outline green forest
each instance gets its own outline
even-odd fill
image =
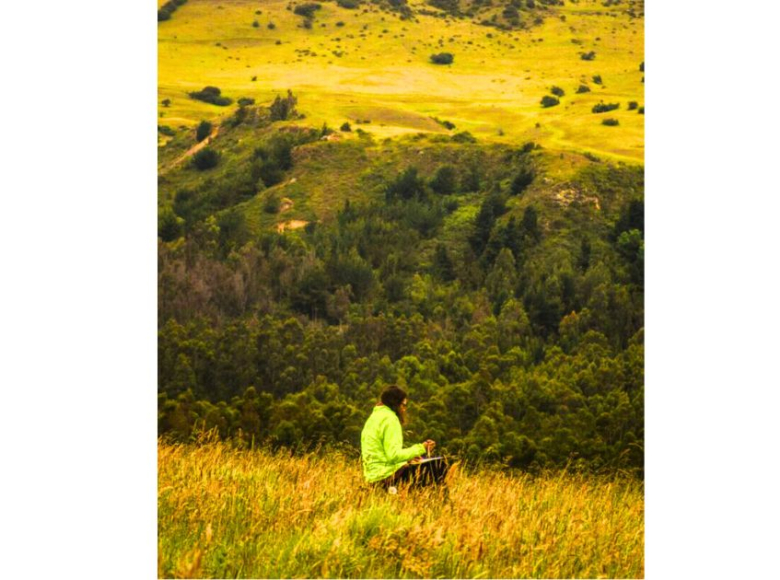
[[[269,445],[301,451],[332,444],[358,449],[361,428],[384,385],[397,383],[410,395],[407,442],[433,438],[447,456],[530,471],[552,467],[643,474],[644,446],[644,167],[605,160],[589,154],[551,152],[531,142],[516,146],[481,142],[467,133],[421,134],[382,140],[350,127],[312,129],[297,125],[296,100],[291,93],[268,107],[246,102],[220,126],[219,136],[184,163],[171,162],[209,132],[179,131],[160,153],[160,175],[158,281],[159,435],[183,442],[208,429],[241,446]],[[284,229],[283,224],[294,217],[306,226]]]

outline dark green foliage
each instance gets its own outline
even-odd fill
[[[292,91],[288,90],[287,95],[284,99],[278,95],[275,99],[270,108],[270,117],[272,121],[282,121],[292,117],[295,113],[295,108],[297,104],[297,98],[293,95]]]
[[[275,214],[279,213],[281,206],[281,200],[276,193],[272,193],[266,197],[263,205],[263,209],[266,213]]]
[[[615,110],[619,108],[619,103],[607,103],[601,102],[593,106],[592,111],[594,113],[601,113],[610,111]]]
[[[455,168],[449,165],[445,165],[438,168],[433,178],[431,179],[430,184],[431,189],[438,194],[443,195],[449,195],[455,192],[456,184],[456,173]]]
[[[351,132],[351,126],[349,122],[345,122],[341,125],[340,130],[343,132]]]
[[[632,101],[628,103],[628,110],[634,110],[638,108],[638,104],[636,101]]]
[[[416,167],[412,166],[406,169],[403,173],[399,174],[397,178],[387,186],[385,196],[387,201],[393,201],[397,199],[407,200],[414,199],[419,199],[425,197],[425,184],[423,179],[418,176],[418,171]]]
[[[459,0],[427,0],[428,4],[443,11],[454,15],[459,12]]]
[[[463,131],[452,135],[451,140],[457,143],[476,143],[477,139],[468,131]]]
[[[550,92],[554,95],[558,97],[563,97],[565,93],[563,89],[557,86],[553,86],[552,88],[551,86]]]
[[[260,24],[259,21],[255,20],[252,23],[252,27],[257,28],[259,28]]]
[[[216,167],[219,161],[220,157],[218,152],[208,147],[196,152],[192,159],[192,162],[195,168],[201,171],[207,170]]]
[[[591,91],[591,90],[587,85],[581,84],[578,88],[576,92],[577,94],[581,94],[586,93]]]
[[[212,130],[212,125],[209,121],[202,120],[197,127],[196,132],[196,139],[198,142],[202,141],[211,134]]]
[[[535,177],[535,174],[532,168],[526,167],[522,167],[517,173],[513,179],[510,188],[511,195],[519,195],[523,193],[533,181]]]
[[[646,71],[645,70],[645,65],[644,61],[640,64],[639,69],[642,72]]]
[[[638,113],[644,115],[645,113],[645,107],[643,106],[638,108]]]
[[[158,125],[158,132],[164,135],[172,137],[175,136],[175,131],[170,127],[166,125]]]
[[[617,119],[611,118],[607,118],[602,120],[602,125],[611,126],[617,126],[619,125],[619,121]]]
[[[597,54],[593,51],[588,51],[590,52],[580,54],[580,58],[583,60],[590,61],[594,60]]]
[[[240,97],[237,102],[240,107],[245,107],[250,106],[255,104],[255,98]]]
[[[276,27],[275,23],[271,22],[269,22],[267,26],[268,29],[271,30],[275,29]]]
[[[454,57],[451,53],[444,52],[430,55],[430,60],[433,64],[444,65],[451,65],[454,61]]]
[[[158,218],[158,236],[162,241],[169,242],[179,238],[183,232],[183,220],[175,215],[172,209],[168,208],[160,211]]]
[[[354,9],[358,8],[360,4],[360,0],[337,0],[337,4],[341,7],[347,9]]]
[[[158,22],[163,22],[161,21],[169,20],[171,17],[171,13],[168,11],[163,9],[159,9],[157,13],[157,18]]]
[[[314,17],[315,12],[321,9],[321,4],[314,2],[309,2],[297,5],[296,5],[293,11],[294,14],[302,16],[308,19],[310,19]]]
[[[642,169],[594,162],[567,178],[566,187],[599,198],[600,211],[578,202],[562,208],[548,199],[560,184],[537,183],[533,195],[507,200],[501,187],[545,159],[535,149],[440,141],[427,150],[425,171],[454,166],[462,184],[473,178],[477,194],[445,198],[425,192],[433,184],[406,165],[424,144],[416,141],[402,157],[390,146],[380,173],[366,173],[362,185],[376,193],[389,180],[390,203],[371,197],[363,203],[345,202],[338,215],[292,234],[278,234],[270,224],[258,235],[248,235],[243,200],[255,195],[254,174],[262,165],[291,167],[293,146],[317,138],[318,132],[283,131],[264,138],[252,159],[226,163],[217,178],[175,192],[173,210],[160,211],[159,237],[179,243],[159,243],[158,424],[162,436],[183,442],[209,427],[233,441],[312,450],[317,444],[359,447],[360,432],[383,384],[402,383],[410,394],[409,440],[436,439],[443,454],[532,471],[568,465],[570,469],[643,473],[643,319],[644,215]],[[361,145],[355,139],[336,143],[318,143],[301,152],[303,158]],[[273,190],[261,194],[260,207],[280,194]],[[293,211],[305,210],[304,195]]]
[[[171,100],[167,98],[163,100],[162,99],[161,103],[163,107],[170,107],[171,103]]]
[[[545,108],[548,108],[553,106],[557,106],[560,102],[558,98],[549,95],[545,95],[541,100],[540,104]]]
[[[454,265],[444,244],[439,243],[436,247],[432,268],[435,275],[442,280],[446,282],[453,281],[456,277],[454,269]]]
[[[592,80],[595,84],[602,85],[603,83],[601,75],[594,75],[592,78]]]
[[[189,96],[194,99],[219,106],[229,106],[233,101],[229,98],[221,96],[221,91],[218,87],[208,86],[200,91],[190,92]]]

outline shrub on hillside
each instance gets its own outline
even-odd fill
[[[512,195],[518,195],[522,193],[530,186],[534,179],[535,175],[532,169],[527,167],[522,167],[514,178],[511,184],[510,191]]]
[[[451,140],[457,143],[476,143],[477,139],[468,131],[463,131],[452,135]]]
[[[581,84],[578,88],[576,92],[578,94],[586,93],[591,91],[591,90],[587,85]]]
[[[217,87],[211,86],[207,86],[200,91],[190,92],[189,96],[194,99],[219,106],[228,106],[233,102],[231,98],[221,96],[221,90]]]
[[[182,234],[184,220],[176,215],[171,208],[166,208],[158,214],[158,237],[165,242],[170,242],[179,238]]]
[[[246,97],[240,97],[237,102],[240,107],[244,107],[252,105],[256,104],[255,103],[255,99]]]
[[[259,21],[255,20],[252,23],[252,27],[257,28],[259,28],[260,24]]]
[[[456,182],[456,172],[454,167],[450,165],[445,165],[438,168],[434,176],[431,180],[429,184],[433,191],[441,195],[450,195],[455,192]]]
[[[164,135],[172,137],[176,135],[175,134],[174,130],[170,127],[166,125],[158,125],[158,132]]]
[[[455,57],[450,53],[445,52],[441,53],[433,54],[430,57],[430,61],[435,64],[444,65],[448,65],[453,63]]]
[[[341,125],[340,130],[343,132],[351,132],[351,126],[349,122],[345,122]]]
[[[272,214],[276,214],[280,212],[281,206],[281,201],[278,195],[274,193],[270,193],[265,200],[263,206],[263,210],[267,213]]]
[[[192,162],[196,169],[203,171],[216,167],[220,158],[219,152],[207,147],[194,154]]]
[[[610,111],[615,110],[619,108],[619,103],[607,103],[601,102],[593,106],[592,111],[594,113],[601,113]]]
[[[599,75],[595,75],[592,77],[592,81],[596,84],[601,85],[603,84],[602,79],[603,78]]]
[[[560,102],[558,98],[549,95],[545,95],[541,100],[540,104],[545,108],[548,108],[554,106],[559,105]]]
[[[315,12],[321,9],[321,4],[314,2],[309,2],[295,6],[293,12],[297,15],[303,16],[308,19],[313,18]]]
[[[276,27],[275,23],[271,22],[269,22],[267,26],[268,29],[271,30],[275,29]]]
[[[425,193],[425,184],[421,177],[418,176],[418,171],[416,167],[411,166],[402,173],[392,182],[386,187],[386,201],[392,201],[398,198],[405,200],[409,200],[415,198],[422,198]]]
[[[209,121],[202,120],[198,126],[196,130],[196,141],[200,142],[210,135],[212,130],[212,125]]]
[[[347,9],[357,9],[360,4],[359,0],[337,0],[337,4],[341,7]]]
[[[619,121],[617,119],[611,118],[607,118],[602,120],[602,125],[611,126],[615,126],[619,125]]]
[[[636,101],[632,101],[628,103],[628,110],[634,110],[638,108],[638,104]]]
[[[591,51],[589,52],[580,54],[580,57],[582,60],[591,61],[595,59],[596,55],[595,51]]]
[[[168,20],[172,17],[170,12],[166,10],[160,9],[157,13],[157,21],[160,22]]]
[[[550,90],[552,94],[558,97],[563,97],[565,93],[563,89],[557,86],[553,86]]]
[[[278,94],[270,108],[270,112],[271,122],[275,121],[286,120],[294,115],[297,102],[297,98],[293,95],[292,91],[288,90],[287,97],[281,98]]]
[[[643,106],[638,108],[638,113],[644,115],[645,113],[645,107]]]
[[[642,72],[644,72],[645,68],[645,64],[644,61],[640,64],[639,69]]]

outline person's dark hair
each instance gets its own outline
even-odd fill
[[[402,402],[407,399],[407,393],[402,389],[396,385],[389,385],[382,391],[380,398],[381,402],[395,412],[403,424],[404,414],[401,407]]]

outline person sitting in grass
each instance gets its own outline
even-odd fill
[[[436,445],[433,439],[404,448],[402,427],[406,422],[406,411],[408,400],[406,392],[396,385],[390,385],[383,390],[380,398],[366,422],[361,435],[361,454],[364,476],[367,482],[387,489],[392,492],[397,484],[407,483],[413,486],[420,486],[444,483],[454,471],[450,467],[445,459],[441,457],[423,461],[423,456],[431,453]]]

